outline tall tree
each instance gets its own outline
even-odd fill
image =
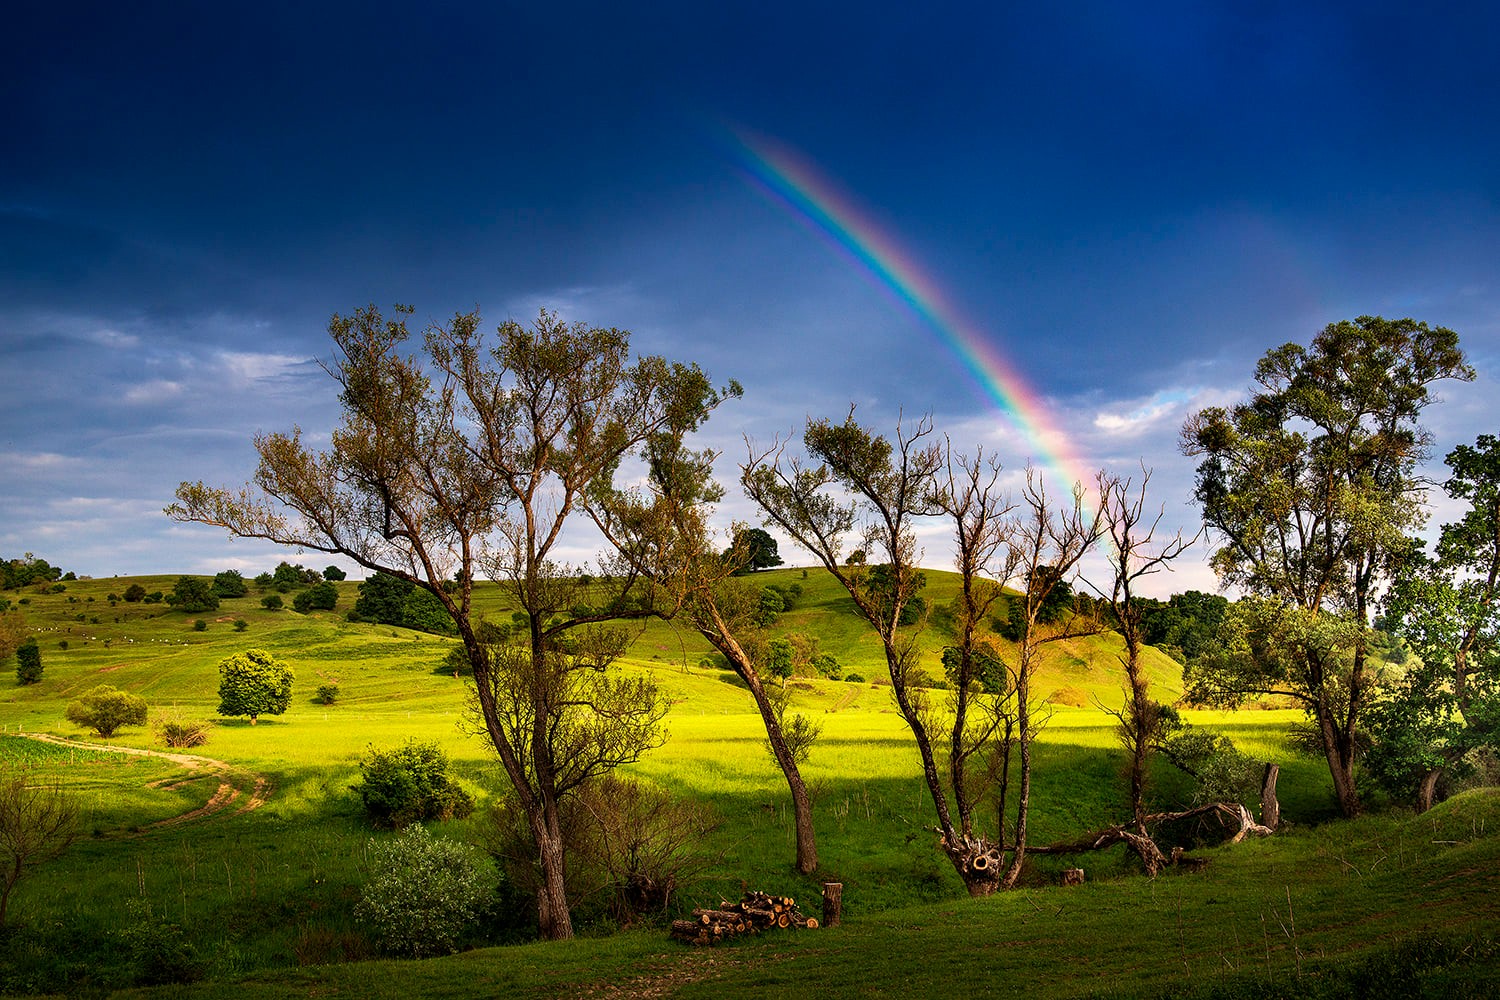
[[[1157,535],[1163,512],[1148,516],[1145,500],[1151,472],[1144,470],[1138,491],[1133,492],[1131,481],[1100,475],[1098,485],[1111,545],[1110,562],[1112,584],[1107,600],[1126,650],[1121,659],[1127,680],[1125,704],[1118,714],[1121,738],[1127,752],[1132,834],[1129,841],[1153,875],[1164,859],[1146,830],[1145,790],[1150,757],[1162,727],[1162,706],[1151,697],[1149,683],[1141,656],[1145,642],[1145,609],[1136,588],[1145,577],[1158,573],[1182,555],[1197,538],[1186,538],[1179,532],[1158,542]]]
[[[993,540],[1006,511],[981,460],[949,466],[949,453],[928,440],[934,430],[928,417],[898,428],[892,439],[883,438],[857,423],[852,410],[843,422],[809,421],[802,439],[810,462],[787,455],[782,444],[750,457],[742,469],[742,485],[769,520],[810,551],[848,592],[857,610],[880,637],[898,710],[912,733],[936,815],[941,846],[971,895],[985,895],[1014,882],[1024,861],[1025,813],[1029,787],[1030,717],[1017,701],[1022,769],[1018,832],[1009,864],[1002,869],[1004,842],[993,842],[976,831],[961,808],[955,817],[951,767],[940,767],[936,714],[916,680],[917,629],[901,629],[902,612],[921,584],[915,531],[921,519],[947,511],[971,541],[969,560],[958,565],[976,574],[992,568],[999,543]],[[950,749],[958,741],[964,808],[971,804],[963,771],[976,737],[965,716],[964,729],[947,741]],[[944,484],[944,467],[964,469],[970,484]],[[1027,698],[1029,677],[1022,666],[1015,687],[1017,699]],[[1056,532],[1042,526],[1042,551],[1049,551]],[[844,546],[853,539],[862,558],[844,558]],[[872,584],[870,559],[885,567]],[[976,670],[974,650],[970,648],[970,670]],[[1065,558],[1063,573],[1073,564]]]
[[[796,842],[796,869],[806,875],[817,869],[818,858],[811,800],[799,767],[806,743],[807,727],[787,718],[785,698],[762,679],[763,668],[777,674],[772,647],[763,641],[756,623],[761,588],[737,577],[752,558],[746,548],[757,544],[753,528],[734,531],[735,542],[725,553],[715,551],[710,525],[714,508],[724,492],[711,476],[715,453],[685,448],[682,435],[689,427],[678,427],[648,439],[641,455],[648,470],[643,489],[619,489],[602,480],[589,497],[589,510],[603,533],[616,547],[620,557],[670,595],[669,600],[681,607],[681,617],[716,649],[747,686],[761,716],[772,756],[786,779],[792,801]],[[728,392],[738,395],[740,387],[732,384]]]
[[[1438,380],[1473,378],[1453,331],[1408,319],[1390,320],[1368,316],[1329,325],[1307,347],[1292,342],[1268,352],[1255,367],[1256,389],[1245,404],[1201,410],[1183,427],[1183,452],[1199,458],[1195,495],[1207,525],[1220,544],[1211,559],[1221,581],[1285,606],[1286,613],[1266,609],[1279,626],[1260,631],[1260,639],[1291,641],[1293,648],[1273,648],[1261,642],[1240,644],[1244,655],[1216,658],[1213,668],[1197,676],[1199,693],[1230,704],[1256,693],[1283,693],[1301,701],[1316,727],[1342,812],[1353,816],[1360,807],[1353,775],[1358,731],[1375,682],[1368,660],[1368,625],[1381,589],[1412,550],[1409,537],[1423,519],[1422,482],[1415,471],[1430,442],[1418,419]],[[1326,615],[1342,620],[1351,630],[1315,620]]]
[[[529,328],[507,320],[491,344],[480,331],[477,312],[428,329],[421,353],[407,350],[406,306],[387,321],[373,305],[329,322],[338,356],[327,368],[338,384],[344,417],[327,452],[311,451],[296,432],[258,436],[260,463],[253,486],[234,492],[184,482],[167,514],[177,519],[220,525],[237,534],[347,557],[366,569],[396,576],[430,592],[452,616],[473,670],[479,725],[494,747],[530,829],[541,886],[537,899],[539,929],[545,938],[571,937],[560,801],[592,777],[635,758],[658,741],[662,701],[651,685],[605,671],[621,649],[618,634],[600,623],[661,613],[638,593],[639,576],[625,574],[597,614],[570,615],[583,593],[577,575],[555,560],[560,539],[588,485],[661,427],[703,419],[721,398],[701,370],[650,356],[630,361],[627,332],[562,322],[545,310]],[[483,642],[472,606],[472,586],[482,571],[498,581],[527,620],[516,643]]]
[[[1481,434],[1474,446],[1460,445],[1445,458],[1452,474],[1444,485],[1450,498],[1467,502],[1469,508],[1458,521],[1443,525],[1433,560],[1427,560],[1396,582],[1388,599],[1383,625],[1400,635],[1417,654],[1417,661],[1371,713],[1371,770],[1393,793],[1413,799],[1421,812],[1433,805],[1443,776],[1466,769],[1468,754],[1479,747],[1500,744],[1500,438]]]

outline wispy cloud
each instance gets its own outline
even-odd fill
[[[181,382],[171,380],[157,379],[138,384],[128,388],[124,394],[125,402],[137,405],[158,405],[180,396],[185,388]]]

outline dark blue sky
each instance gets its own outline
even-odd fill
[[[955,358],[866,275],[747,183],[723,137],[747,129],[795,150],[904,248],[1040,393],[1090,464],[1155,466],[1161,498],[1185,524],[1190,465],[1174,451],[1176,429],[1191,409],[1239,396],[1264,350],[1354,315],[1410,316],[1457,329],[1482,377],[1428,412],[1440,452],[1496,425],[1490,400],[1500,368],[1500,71],[1492,51],[1500,20],[1492,5],[1171,4],[971,5],[666,4],[358,5],[55,4],[11,10],[0,87],[0,352],[10,389],[0,397],[0,556],[29,551],[90,575],[267,566],[280,556],[159,515],[180,479],[242,482],[252,469],[251,434],[297,424],[320,433],[336,419],[330,384],[318,369],[329,314],[367,303],[412,302],[422,322],[479,306],[489,320],[528,319],[544,304],[579,320],[634,329],[638,348],[693,361],[746,384],[746,400],[715,417],[715,433],[734,458],[742,432],[764,438],[856,402],[877,426],[929,409],[960,445],[996,448],[1017,471],[1029,457]]]

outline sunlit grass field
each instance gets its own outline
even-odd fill
[[[793,705],[824,727],[804,772],[814,792],[821,868],[812,878],[794,875],[790,807],[750,697],[727,673],[701,664],[707,645],[660,622],[643,629],[621,670],[650,670],[672,698],[668,742],[628,770],[633,776],[710,805],[721,824],[700,846],[713,861],[706,877],[682,893],[681,908],[737,897],[745,885],[796,897],[816,913],[820,881],[844,882],[845,927],[757,940],[702,954],[668,944],[659,928],[568,943],[485,950],[419,964],[374,962],[296,967],[369,955],[352,915],[372,834],[352,789],[363,754],[413,737],[440,742],[482,805],[471,818],[440,827],[446,836],[479,840],[486,804],[501,792],[492,750],[465,731],[466,683],[441,669],[451,641],[409,630],[344,621],[358,584],[341,583],[338,609],[309,615],[261,609],[255,590],[206,616],[107,599],[133,582],[168,591],[176,577],[71,581],[62,594],[18,594],[43,649],[44,680],[26,688],[0,680],[0,754],[73,790],[83,810],[82,839],[19,886],[11,906],[17,921],[61,940],[110,941],[130,900],[185,927],[212,980],[256,976],[234,988],[243,995],[305,993],[314,981],[346,995],[603,995],[604,983],[666,982],[675,995],[729,997],[781,987],[803,995],[1075,995],[1095,989],[1142,989],[1163,979],[1248,974],[1263,967],[1268,979],[1447,922],[1494,931],[1498,802],[1475,795],[1428,817],[1385,816],[1338,824],[1324,765],[1291,753],[1284,738],[1299,712],[1186,713],[1190,720],[1228,733],[1247,754],[1282,765],[1280,792],[1288,834],[1213,852],[1205,874],[1142,879],[1120,849],[1078,859],[1036,858],[1020,891],[973,903],[937,849],[917,756],[885,686],[798,678]],[[1106,635],[1050,649],[1036,690],[1081,689],[1089,707],[1055,704],[1040,741],[1033,792],[1032,843],[1067,838],[1124,818],[1125,796],[1112,717],[1097,707],[1121,701],[1117,638]],[[16,735],[33,731],[101,743],[62,716],[68,700],[102,682],[138,693],[158,712],[213,719],[220,659],[248,647],[266,648],[297,671],[292,707],[284,716],[218,721],[198,755],[230,765],[225,773],[188,769],[166,761],[42,744]],[[804,587],[803,599],[774,628],[817,635],[821,649],[873,681],[884,674],[877,643],[855,622],[825,574],[781,569],[763,578]],[[1175,664],[1158,653],[1151,666],[1159,698],[1181,692]],[[109,746],[161,749],[149,728],[125,728]],[[170,822],[203,806],[226,781],[237,795],[210,816]],[[1184,778],[1161,766],[1154,793],[1167,802],[1185,793]],[[1058,869],[1077,862],[1090,872],[1082,889],[1056,888]],[[942,602],[952,578],[929,571],[928,601]],[[481,589],[481,604],[495,617],[508,615],[495,588]],[[943,635],[935,628],[923,640],[936,677]],[[338,702],[319,706],[311,696],[325,682],[340,686]]]

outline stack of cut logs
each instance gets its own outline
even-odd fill
[[[756,934],[763,930],[778,928],[818,928],[818,919],[803,915],[792,898],[768,895],[762,892],[746,892],[738,903],[721,902],[717,909],[693,909],[693,920],[674,920],[671,930],[672,937],[692,944],[711,945],[739,934]]]

